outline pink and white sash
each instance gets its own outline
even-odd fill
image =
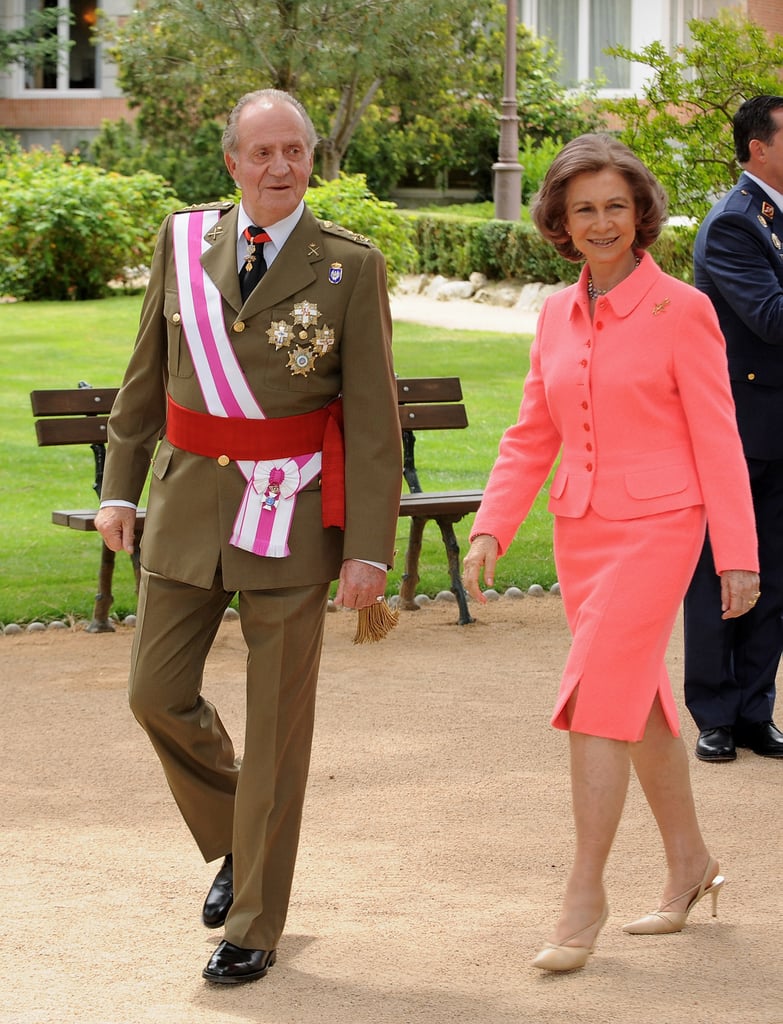
[[[208,412],[213,416],[256,419],[266,418],[251,389],[237,358],[225,326],[221,293],[201,265],[200,257],[208,246],[204,236],[219,219],[219,210],[198,210],[175,215],[173,219],[173,240],[182,325]],[[237,460],[237,464],[247,483],[230,539],[231,545],[267,557],[286,557],[290,552],[288,541],[298,493],[317,476],[321,469],[321,455],[319,451],[307,455],[263,461]]]

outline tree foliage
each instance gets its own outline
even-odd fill
[[[487,193],[496,154],[505,44],[505,4],[496,0],[359,0],[149,0],[121,25],[111,28],[112,53],[119,66],[121,86],[139,112],[139,133],[158,153],[165,145],[173,155],[183,154],[205,120],[222,119],[242,92],[266,86],[291,92],[305,104],[321,136],[320,173],[325,180],[337,177],[341,169],[367,174],[370,187],[381,196],[405,173],[420,180],[427,176],[439,182],[455,166],[473,173]],[[556,83],[556,63],[547,49],[520,25],[517,46],[521,131],[535,137],[570,136],[592,125],[579,96],[570,101]]]
[[[432,0],[426,6],[415,0],[290,0],[150,0],[114,30],[113,53],[120,69],[120,84],[138,109],[145,134],[181,136],[209,117],[223,117],[243,91],[272,86],[294,94],[305,103],[321,135],[325,177],[334,177],[359,121],[380,90],[398,78],[413,87],[424,88],[447,51],[453,51],[452,35],[454,27],[472,19],[477,10],[475,0]]]
[[[5,71],[15,63],[27,63],[56,62],[61,49],[69,47],[71,42],[61,42],[58,37],[57,30],[60,19],[69,20],[73,17],[69,10],[55,7],[29,11],[23,28],[9,30],[0,30],[0,71]]]
[[[618,116],[623,126],[620,137],[647,163],[668,191],[671,212],[701,218],[718,196],[736,183],[739,172],[733,153],[732,117],[743,101],[759,94],[780,94],[781,88],[780,70],[783,65],[783,36],[769,37],[763,28],[735,13],[726,10],[711,20],[689,22],[692,45],[678,47],[672,55],[657,41],[638,52],[615,46],[608,53],[646,65],[653,74],[640,97],[607,102],[606,110]]]

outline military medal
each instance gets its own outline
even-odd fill
[[[316,356],[312,349],[298,346],[290,352],[287,366],[291,370],[293,375],[300,375],[307,376],[314,366]]]
[[[266,331],[269,342],[276,350],[287,348],[289,351],[286,365],[293,375],[306,377],[314,369],[317,359],[325,355],[335,347],[335,329],[328,326],[317,327],[317,323],[322,317],[317,304],[308,300],[303,300],[294,304],[289,314],[289,319],[272,321],[271,325]]]
[[[247,246],[245,257],[244,269],[246,273],[252,270],[257,257],[256,254],[257,244],[273,240],[264,229],[255,228],[255,225],[251,225],[243,230],[243,236],[246,240]]]
[[[773,205],[766,201],[762,202],[762,215],[769,220],[773,220],[775,210]]]
[[[280,321],[273,321],[270,327],[266,331],[269,342],[277,350],[283,347],[288,347],[294,336],[293,328],[285,320]]]
[[[337,284],[341,283],[343,271],[342,264],[335,262],[329,267],[328,279],[330,284]]]

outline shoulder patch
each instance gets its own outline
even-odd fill
[[[195,211],[218,210],[223,212],[227,212],[233,208],[235,204],[231,201],[209,202],[211,203],[194,204],[177,210],[173,213],[186,213]]]
[[[369,247],[374,243],[367,237],[349,230],[328,220],[320,220],[319,225],[323,231]]]

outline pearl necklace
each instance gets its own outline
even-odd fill
[[[599,289],[594,286],[592,277],[589,273],[587,283],[587,291],[589,299],[592,301],[596,300],[600,296],[606,295],[611,289]],[[633,270],[639,267],[641,260],[641,256],[636,256]]]

